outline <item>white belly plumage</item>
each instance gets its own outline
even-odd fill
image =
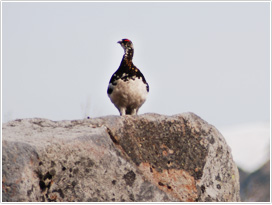
[[[112,85],[112,84],[109,85],[113,90],[111,94],[109,96],[112,102],[117,108],[120,112],[121,115],[125,115],[128,110],[130,111],[132,115],[137,114],[138,110],[142,105],[145,101],[148,93],[147,90],[146,85],[147,84],[143,83],[142,78],[134,78],[136,79],[131,79],[127,81],[122,81],[124,80],[119,79],[115,81],[116,85]]]

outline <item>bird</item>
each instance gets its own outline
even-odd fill
[[[111,101],[118,110],[121,116],[128,115],[137,115],[139,108],[143,105],[146,100],[147,96],[149,92],[149,85],[146,80],[144,76],[141,72],[133,63],[134,48],[131,40],[125,38],[117,42],[124,50],[124,54],[119,67],[116,71],[112,76],[109,82],[107,93]]]

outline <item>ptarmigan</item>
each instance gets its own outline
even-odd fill
[[[121,116],[124,115],[136,115],[140,107],[142,106],[146,99],[149,91],[149,86],[145,79],[145,78],[138,68],[134,65],[132,61],[134,52],[133,43],[128,39],[123,39],[117,42],[121,45],[124,50],[124,54],[120,65],[118,69],[112,76],[110,80],[107,92],[110,99],[115,106],[119,111]]]

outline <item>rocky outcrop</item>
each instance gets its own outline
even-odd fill
[[[241,200],[244,202],[270,202],[270,160],[264,164],[261,168],[250,174],[243,172],[243,170],[239,170],[241,176],[245,175],[244,176],[244,177],[240,179],[241,189],[240,194],[241,192]]]
[[[220,202],[239,201],[239,177],[238,170],[232,158],[230,149],[217,129],[192,113],[185,113],[180,115],[166,116],[155,114],[147,114],[136,116],[110,116],[92,119],[56,122],[44,119],[31,119],[17,120],[4,124],[2,132],[3,139],[2,168],[3,166],[2,197],[4,202],[13,201],[82,201],[86,202],[95,201],[155,201],[159,202],[166,201],[216,201]]]

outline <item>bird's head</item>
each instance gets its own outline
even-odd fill
[[[121,39],[123,40],[116,42],[119,43],[122,47],[125,51],[126,51],[130,49],[134,50],[133,49],[133,43],[128,39]]]

